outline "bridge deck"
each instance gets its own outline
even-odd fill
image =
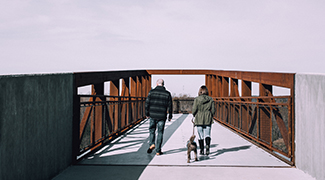
[[[301,171],[288,165],[251,143],[217,123],[213,123],[212,130],[211,154],[208,156],[203,156],[199,155],[199,161],[192,161],[188,164],[185,145],[192,133],[193,127],[191,122],[192,114],[175,114],[172,121],[166,123],[163,146],[162,150],[165,153],[161,156],[155,156],[155,153],[149,154],[145,153],[148,147],[148,120],[144,121],[136,127],[130,130],[125,134],[95,153],[83,160],[77,165],[70,167],[55,178],[55,180],[92,179],[153,179],[157,180],[162,179],[176,179],[180,180],[197,179],[223,179],[227,180],[240,179],[248,179],[252,180],[257,179],[285,179],[308,180],[313,178]]]

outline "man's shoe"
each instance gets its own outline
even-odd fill
[[[147,153],[151,153],[155,148],[155,146],[156,145],[152,144],[147,151]]]
[[[157,156],[159,156],[163,154],[163,152],[160,152],[156,153]]]

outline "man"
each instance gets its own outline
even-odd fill
[[[158,79],[157,82],[156,87],[149,92],[145,103],[145,114],[148,119],[150,119],[149,132],[150,133],[149,138],[149,148],[146,153],[150,153],[156,148],[156,155],[162,155],[161,147],[163,139],[164,128],[167,116],[167,109],[169,113],[168,120],[171,121],[172,117],[172,98],[170,92],[165,89],[164,84],[164,80],[162,79]],[[157,139],[157,143],[155,146],[155,135],[156,127],[158,132]]]

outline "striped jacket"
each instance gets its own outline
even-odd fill
[[[152,89],[148,94],[145,104],[145,115],[154,119],[162,120],[166,120],[167,116],[167,110],[169,113],[169,119],[172,119],[172,98],[170,92],[165,89],[165,87],[161,86],[156,86],[156,88]]]

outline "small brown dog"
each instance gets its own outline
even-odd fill
[[[187,157],[188,155],[187,163],[190,163],[191,155],[191,151],[193,151],[195,155],[195,161],[198,161],[197,156],[197,145],[195,141],[194,143],[194,140],[196,136],[193,134],[190,138],[190,139],[187,143]]]

